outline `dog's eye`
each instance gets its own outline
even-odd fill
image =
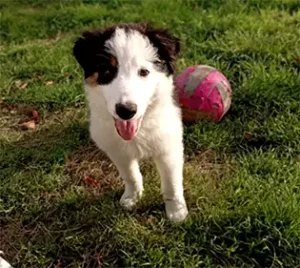
[[[140,69],[138,73],[140,75],[138,76],[146,77],[149,73],[150,72],[146,69],[142,68],[143,69]]]

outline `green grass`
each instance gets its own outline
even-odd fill
[[[300,8],[298,0],[271,1],[267,0],[168,1],[154,0],[136,1],[106,0],[80,1],[9,0],[0,2],[0,96],[5,100],[1,105],[0,124],[1,232],[0,249],[5,252],[5,258],[16,267],[290,267],[300,267],[300,63],[296,61],[300,54]],[[186,164],[185,169],[185,189],[190,215],[184,223],[173,225],[165,219],[163,203],[159,190],[159,178],[151,163],[144,163],[142,169],[145,179],[145,196],[134,213],[125,212],[118,203],[123,187],[122,182],[112,164],[89,140],[86,108],[82,86],[82,73],[71,54],[73,41],[85,29],[100,27],[120,22],[134,22],[148,21],[158,26],[167,27],[182,40],[182,52],[178,62],[178,70],[195,63],[204,63],[217,67],[225,73],[233,86],[233,102],[231,110],[220,123],[202,122],[185,127]],[[29,118],[27,112],[35,108],[41,117],[36,130],[22,131],[18,124]],[[83,179],[88,176],[100,181],[100,187],[96,189],[88,185]]]

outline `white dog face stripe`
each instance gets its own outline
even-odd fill
[[[155,63],[159,61],[157,50],[150,42],[147,36],[143,35],[139,31],[130,29],[126,31],[125,29],[117,28],[111,38],[105,42],[105,51],[113,57],[115,57],[118,63],[117,68],[117,75],[111,79],[109,84],[102,85],[101,90],[104,97],[108,105],[108,109],[115,118],[120,119],[132,119],[141,117],[145,111],[154,93],[161,78],[161,75],[166,75],[155,69]],[[128,118],[116,112],[116,105],[121,104],[125,105],[126,104],[136,105],[137,110],[133,118]]]
[[[143,35],[139,32],[135,30],[131,30],[125,31],[127,30],[121,28],[117,28],[112,38],[106,41],[105,45],[112,54],[116,55],[120,64],[123,65],[129,64],[136,65],[142,62],[148,62],[153,63],[159,60],[157,53],[157,49],[151,43],[147,36]]]

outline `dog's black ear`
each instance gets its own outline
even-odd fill
[[[101,33],[97,31],[98,38],[96,38],[96,33],[86,31],[82,33],[82,36],[77,39],[74,45],[73,50],[73,54],[75,58],[82,68],[83,68],[85,75],[86,78],[92,74],[93,72],[93,55],[95,55],[95,41],[100,39],[101,41]]]
[[[168,32],[167,30],[163,29],[154,29],[151,27],[149,27],[146,33],[149,39],[152,43],[158,50],[158,54],[165,67],[168,74],[173,74],[175,70],[175,65],[177,57],[180,51],[180,40]]]
[[[87,53],[87,45],[88,43],[86,39],[82,36],[77,39],[73,47],[73,55],[82,68],[86,65],[85,62],[85,56]]]
[[[73,49],[73,55],[85,72],[85,76],[87,77],[93,73],[96,65],[97,64],[96,59],[96,55],[100,53],[105,49],[104,45],[106,41],[110,38],[113,33],[114,29],[112,28],[107,28],[109,29],[93,31],[92,32],[88,31],[83,32],[82,36],[76,40]]]

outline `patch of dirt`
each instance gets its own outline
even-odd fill
[[[73,185],[83,184],[89,187],[95,187],[95,185],[89,185],[87,178],[88,178],[95,182],[99,191],[102,192],[109,188],[122,185],[122,181],[118,174],[118,172],[113,164],[104,153],[99,150],[92,142],[89,145],[81,147],[78,150],[67,156],[66,163],[65,172],[71,177]]]
[[[222,158],[214,152],[210,150],[208,150],[197,154],[190,158],[186,163],[184,169],[184,188],[187,193],[186,197],[189,204],[195,203],[191,206],[196,207],[201,209],[204,203],[214,203],[217,197],[222,191],[224,180],[228,180],[233,170],[233,164],[230,159],[226,158]]]
[[[66,126],[66,122],[76,121],[85,122],[86,120],[86,109],[81,109],[67,108],[62,111],[47,112],[47,110],[43,110],[39,105],[29,104],[13,104],[2,102],[0,105],[0,136],[6,139],[10,142],[17,141],[27,145],[31,144],[36,146],[39,142],[45,142],[45,138],[51,134],[57,137],[62,130],[62,126]],[[31,123],[33,120],[35,124],[33,128],[23,128],[27,123]]]
[[[66,174],[70,176],[72,185],[84,185],[91,188],[96,187],[98,191],[102,192],[109,188],[120,187],[123,183],[123,182],[119,175],[117,170],[112,162],[104,153],[99,150],[93,142],[90,142],[87,146],[83,146],[71,154],[67,156],[65,170]],[[203,184],[207,183],[215,189],[219,188],[222,178],[227,176],[231,172],[233,168],[231,163],[222,159],[218,159],[214,153],[208,150],[209,151],[202,152],[186,161],[184,169],[185,175],[185,183],[188,189],[192,185],[194,180],[200,180]],[[150,161],[142,162],[140,166],[142,172],[145,178],[147,172],[152,172],[155,168],[154,164]],[[189,179],[189,174],[192,174],[193,179]],[[91,179],[92,183],[90,184],[87,182]]]
[[[29,121],[33,119],[32,111],[34,111],[38,108],[25,104],[8,104],[4,102],[3,101],[0,105],[0,132],[2,137],[6,136],[10,136],[20,131],[22,127],[21,128],[22,123],[28,122]]]
[[[213,151],[208,149],[208,150],[200,152],[198,152],[194,155],[188,158],[186,162],[186,166],[189,166],[202,174],[210,174],[210,175],[214,174],[220,177],[223,175],[228,174],[232,169],[232,164],[230,160],[231,159],[226,158],[226,159],[219,156]]]

